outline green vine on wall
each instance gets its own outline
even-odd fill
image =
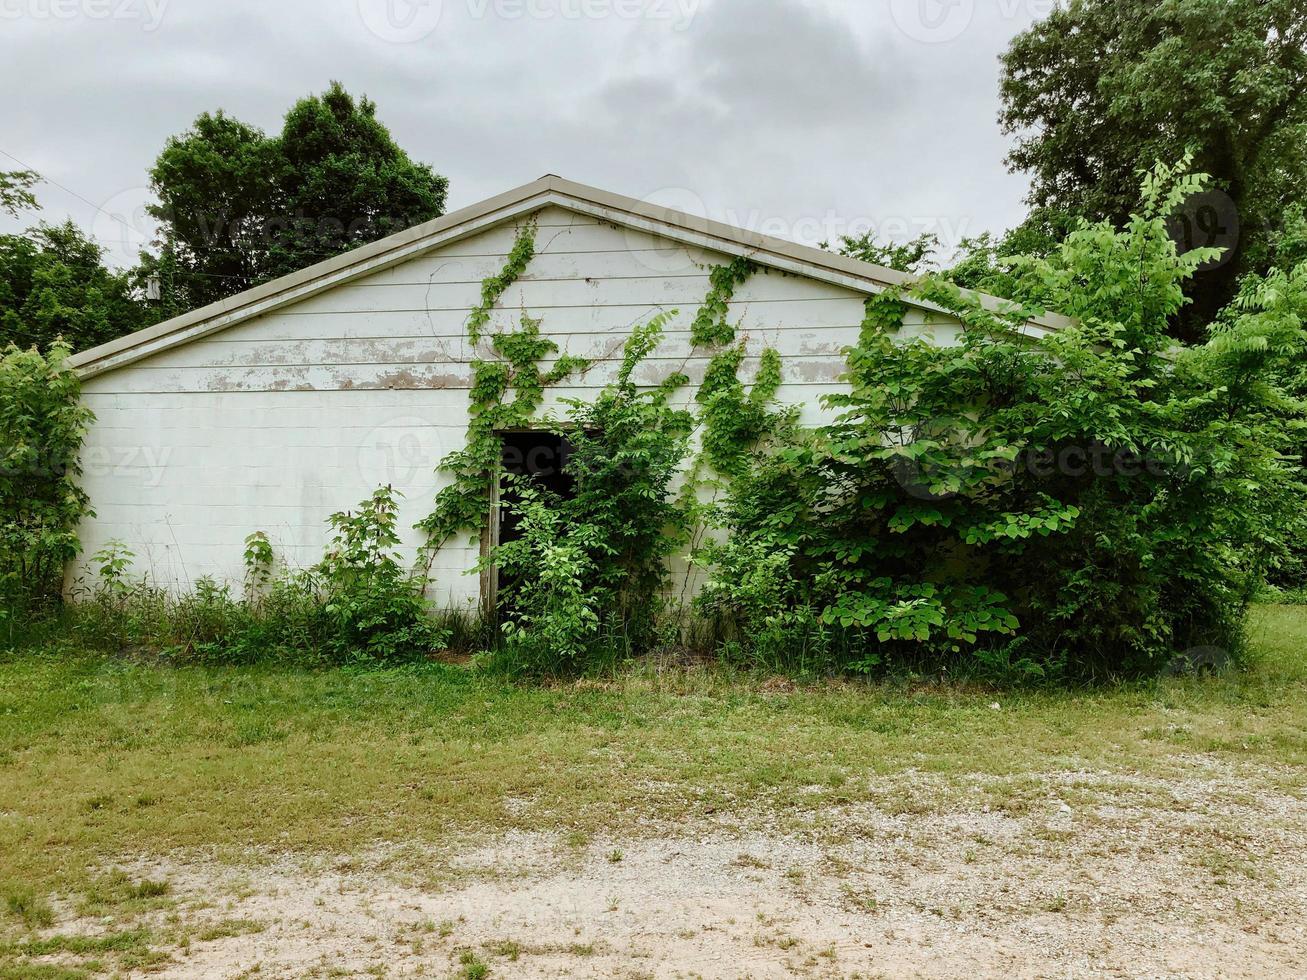
[[[890,289],[871,296],[865,301],[864,314],[860,332],[859,347],[882,349],[884,344],[892,343],[889,338],[891,334],[902,326],[909,306],[902,300],[900,289]]]
[[[533,218],[519,230],[504,267],[498,274],[482,280],[481,301],[470,313],[466,327],[469,342],[474,345],[479,344],[483,332],[490,322],[491,312],[504,293],[525,271],[535,254],[535,239],[536,225]]]
[[[750,452],[760,439],[775,430],[788,413],[775,411],[770,407],[782,383],[780,353],[774,348],[765,348],[760,355],[759,369],[752,387],[747,391],[737,374],[746,352],[745,343],[741,341],[715,355],[708,365],[696,399],[703,407],[702,416],[703,426],[702,447],[704,455],[714,470],[725,477],[735,477],[747,470]]]
[[[729,322],[729,304],[737,287],[744,284],[758,269],[757,264],[742,255],[726,265],[715,267],[710,271],[710,289],[701,306],[692,325],[692,342],[695,347],[719,347],[732,343],[735,338],[735,329]]]
[[[488,524],[490,487],[502,476],[502,450],[498,431],[528,426],[543,402],[546,389],[590,365],[586,359],[568,355],[558,356],[550,369],[542,370],[540,362],[557,354],[559,345],[540,334],[541,321],[523,313],[518,330],[493,335],[489,341],[496,360],[473,360],[469,410],[470,420],[465,447],[446,456],[437,469],[453,476],[453,482],[438,491],[433,512],[415,526],[426,533],[425,564],[429,568],[436,553],[456,533],[466,530],[478,535]],[[535,224],[529,223],[520,228],[503,270],[482,283],[482,303],[470,314],[467,325],[469,341],[477,343],[490,318],[491,307],[526,269],[535,252]]]
[[[736,340],[736,330],[729,320],[729,305],[737,288],[749,280],[761,268],[749,258],[741,256],[729,263],[711,270],[709,291],[694,320],[691,339],[696,348],[722,348],[711,357],[696,397],[701,406],[703,427],[701,460],[697,460],[690,482],[698,483],[702,461],[706,461],[719,475],[731,478],[741,475],[748,468],[748,456],[760,439],[777,429],[793,413],[773,411],[771,407],[781,383],[781,359],[778,351],[770,347],[763,349],[754,385],[747,391],[737,375],[746,353],[745,342]]]
[[[523,313],[519,329],[491,336],[490,343],[495,359],[473,360],[467,440],[464,447],[445,456],[438,469],[454,479],[437,493],[433,512],[415,526],[428,536],[422,557],[429,569],[436,553],[460,530],[480,534],[488,524],[490,489],[502,474],[502,449],[498,432],[528,426],[534,420],[547,388],[590,366],[586,358],[559,356],[547,372],[539,364],[558,353],[558,345],[540,334],[541,321]],[[735,343],[735,328],[729,321],[729,306],[736,289],[760,269],[748,257],[740,257],[710,271],[710,289],[694,320],[690,337],[695,348],[721,348],[711,358],[695,400],[701,405],[704,430],[702,458],[722,476],[732,477],[746,471],[750,452],[761,437],[776,430],[781,420],[792,416],[769,408],[781,384],[780,355],[774,348],[763,350],[757,379],[747,392],[737,375],[745,354],[744,342]],[[481,301],[469,314],[466,330],[469,343],[480,344],[496,304],[526,269],[535,254],[536,225],[530,221],[519,230],[502,270],[482,282]],[[701,460],[697,460],[688,485],[697,485]],[[677,387],[686,380],[679,375],[663,387]]]

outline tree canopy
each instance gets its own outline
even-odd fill
[[[281,133],[273,137],[221,111],[199,115],[190,130],[169,140],[149,175],[158,203],[150,211],[161,223],[162,246],[158,254],[143,258],[144,266],[163,281],[165,302],[176,311],[204,305],[444,213],[448,182],[428,165],[414,161],[396,144],[387,127],[376,118],[376,104],[365,97],[357,100],[336,82],[325,93],[300,100],[287,113]]]
[[[160,256],[143,257],[143,264],[163,280],[166,302],[182,310],[200,306],[248,288],[269,277],[267,228],[275,209],[282,162],[275,143],[258,130],[220,111],[201,114],[187,133],[170,138],[150,173],[151,186],[159,201],[148,210],[160,223],[163,244]]]
[[[21,348],[33,347],[47,352],[59,337],[76,350],[88,348],[145,325],[148,314],[136,300],[129,277],[104,266],[102,250],[70,221],[59,225],[42,223],[21,234],[0,235],[0,347],[12,343]],[[15,216],[39,207],[30,189],[36,184],[36,176],[30,172],[0,173],[0,207]]]
[[[1140,173],[1192,151],[1195,169],[1212,175],[1216,192],[1193,201],[1188,212],[1173,216],[1183,245],[1227,247],[1230,252],[1200,273],[1188,290],[1193,302],[1184,315],[1190,329],[1210,321],[1235,293],[1240,275],[1267,269],[1285,205],[1307,195],[1307,6],[1296,0],[1073,0],[1017,37],[1003,57],[1001,124],[1016,140],[1008,165],[1033,177],[1032,206],[1091,220],[1125,221],[1134,202]]]

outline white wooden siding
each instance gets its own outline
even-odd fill
[[[465,441],[471,358],[488,355],[488,342],[472,348],[464,336],[468,311],[479,301],[481,280],[500,271],[516,234],[512,225],[502,225],[272,313],[87,380],[84,398],[97,417],[87,439],[85,484],[98,515],[81,529],[87,556],[117,538],[138,554],[138,568],[166,587],[186,588],[203,574],[240,583],[244,537],[253,530],[267,531],[282,562],[308,566],[322,556],[330,513],[351,507],[386,482],[405,494],[399,518],[410,553],[421,543],[410,525],[429,512],[443,478],[434,473],[438,461]],[[487,334],[513,327],[524,312],[542,320],[542,331],[566,352],[592,359],[591,369],[550,391],[546,407],[591,394],[612,379],[631,326],[665,310],[680,310],[656,356],[641,366],[638,380],[651,385],[681,371],[697,383],[707,360],[690,345],[689,326],[709,287],[709,270],[730,258],[614,226],[554,206],[539,214],[536,257],[495,309]],[[782,401],[801,406],[806,422],[822,419],[821,396],[833,390],[843,369],[842,349],[856,341],[866,296],[819,280],[774,271],[758,273],[737,290],[729,314],[749,352],[741,376],[750,380],[763,346],[775,346],[783,355]],[[477,600],[480,582],[468,572],[478,551],[462,536],[437,556],[432,597],[450,604]],[[916,310],[902,333],[952,343],[958,325],[938,315]],[[70,575],[85,576],[85,562]]]

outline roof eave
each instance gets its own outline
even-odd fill
[[[86,379],[239,323],[358,277],[381,270],[418,254],[551,204],[569,206],[603,219],[638,227],[645,225],[649,231],[730,254],[746,255],[766,265],[873,292],[914,283],[917,277],[862,261],[681,212],[548,175],[533,182],[250,289],[239,294],[73,355],[66,363]],[[1074,322],[1053,313],[1031,320],[1034,325],[1053,331]],[[1012,305],[1003,300],[975,292],[982,305],[996,310]],[[947,313],[923,301],[915,301],[923,307]]]

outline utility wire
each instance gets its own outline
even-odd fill
[[[61,189],[99,212],[103,209],[101,207],[70,188],[47,176],[31,165],[0,147],[0,153],[12,160],[30,172],[35,174],[43,181]],[[109,216],[121,224],[128,230],[132,230],[125,220],[115,215]]]

